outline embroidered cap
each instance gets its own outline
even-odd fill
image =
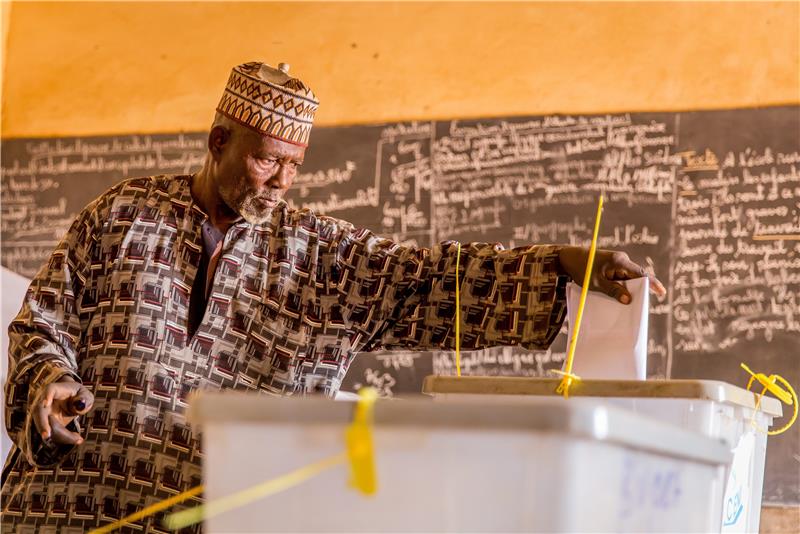
[[[249,62],[233,68],[222,97],[216,110],[233,120],[258,132],[296,145],[307,146],[314,118],[319,102],[313,92],[300,80],[289,76],[289,64],[280,63],[277,69],[261,62]]]

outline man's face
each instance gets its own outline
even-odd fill
[[[249,223],[260,224],[269,219],[272,210],[290,188],[304,158],[305,148],[242,128],[237,128],[223,145],[219,159],[216,176],[219,196],[232,211],[241,216]]]

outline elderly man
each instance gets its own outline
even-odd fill
[[[470,349],[510,343],[543,350],[552,342],[564,319],[564,284],[568,278],[583,281],[586,249],[538,244],[511,250],[488,244],[443,243],[430,249],[403,246],[337,219],[289,208],[283,199],[303,161],[318,100],[305,83],[288,75],[288,67],[249,63],[234,67],[217,110],[204,167],[192,176],[158,176],[128,180],[110,189],[84,209],[33,282],[10,329],[10,372],[7,387],[7,427],[16,445],[3,472],[3,532],[82,532],[119,518],[200,483],[202,454],[198,439],[187,426],[182,413],[193,390],[233,388],[276,394],[336,393],[355,353],[376,348],[424,350],[454,348],[455,277],[461,282],[463,348]],[[599,251],[593,286],[625,302],[631,298],[619,281],[646,274],[623,253]],[[157,516],[136,522],[136,531],[162,532]]]

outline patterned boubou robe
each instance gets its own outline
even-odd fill
[[[447,242],[429,249],[401,245],[343,221],[279,204],[265,224],[235,223],[225,234],[204,317],[195,333],[188,335],[189,298],[204,246],[200,229],[208,217],[191,198],[188,176],[160,176],[124,181],[84,208],[29,288],[20,312],[10,327],[10,368],[6,391],[6,425],[15,445],[7,461],[2,492],[2,532],[80,532],[114,520],[201,483],[202,449],[183,418],[187,399],[193,390],[230,388],[282,395],[316,392],[334,396],[356,352],[377,349],[452,349],[454,341],[456,243]],[[509,344],[539,349],[549,346],[563,322],[565,277],[559,271],[556,246],[533,246],[509,250],[493,244],[468,244],[461,248],[460,269],[463,349]],[[45,386],[67,374],[84,383],[97,397],[92,411],[76,421],[86,441],[80,446],[47,447],[38,436],[29,411]],[[159,516],[137,522],[131,532],[161,532]]]

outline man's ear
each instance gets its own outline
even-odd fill
[[[224,147],[229,141],[231,136],[231,132],[228,128],[218,125],[213,127],[209,134],[208,141],[208,148],[214,159],[218,160],[221,156]]]

